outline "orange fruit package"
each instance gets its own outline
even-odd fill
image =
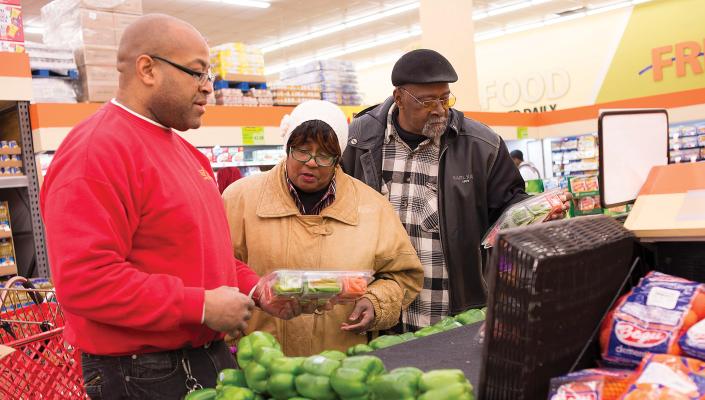
[[[695,359],[667,354],[648,354],[643,360],[629,387],[620,400],[705,400],[705,363]]]

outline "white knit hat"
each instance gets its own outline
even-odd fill
[[[341,153],[343,152],[347,143],[348,133],[348,127],[347,118],[340,108],[331,102],[320,100],[311,100],[302,103],[295,107],[291,114],[284,116],[280,124],[285,145],[288,141],[293,130],[303,123],[308,121],[317,120],[323,121],[331,127],[336,135],[341,149]]]

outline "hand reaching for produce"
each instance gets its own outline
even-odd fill
[[[353,310],[349,317],[349,321],[353,322],[357,321],[357,323],[343,323],[341,326],[341,330],[356,333],[364,333],[372,326],[375,316],[375,311],[372,302],[366,298],[362,298],[357,301]]]
[[[245,331],[247,327],[247,322],[251,317],[251,312],[254,307],[253,301],[246,295],[239,292],[238,288],[225,286],[218,287],[220,288],[205,291],[204,323],[210,328],[218,332],[229,333],[236,336]]]
[[[573,195],[566,189],[559,197],[563,203],[563,207],[561,210],[557,210],[547,217],[547,221],[555,220],[559,220],[565,218],[565,212],[569,210],[571,203],[573,199]]]

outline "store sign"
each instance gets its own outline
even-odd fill
[[[664,70],[673,71],[675,68],[675,75],[680,78],[685,76],[689,73],[696,75],[704,73],[705,57],[705,39],[701,46],[699,42],[695,41],[686,41],[667,46],[658,47],[651,49],[651,56],[652,64],[638,73],[642,75],[652,69],[653,81],[658,82],[664,80]]]
[[[529,135],[528,134],[528,127],[517,127],[517,139],[528,139]]]
[[[254,127],[242,127],[242,141],[243,145],[264,145],[265,143],[264,127],[260,126]]]
[[[531,104],[532,106],[515,109],[514,112],[541,112],[555,110],[558,105],[549,103],[568,94],[571,84],[570,75],[564,69],[553,69],[537,73],[531,73],[520,78],[501,79],[490,81],[482,88],[486,105],[485,109],[493,109],[498,105],[505,108],[515,107],[519,104]]]

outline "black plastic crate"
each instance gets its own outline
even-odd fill
[[[500,235],[491,256],[489,282],[489,301],[483,355],[483,367],[480,380],[480,398],[487,400],[533,400],[547,398],[550,379],[568,372],[577,364],[580,368],[592,366],[598,355],[598,349],[593,336],[602,318],[626,281],[633,262],[635,244],[633,235],[618,222],[604,215],[566,220],[506,231]],[[590,342],[588,355],[581,353]]]

